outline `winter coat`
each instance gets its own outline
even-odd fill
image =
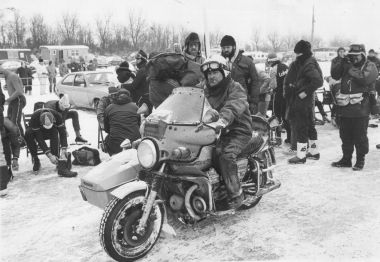
[[[121,87],[126,89],[131,93],[132,101],[136,103],[139,107],[143,104],[138,101],[143,100],[144,100],[145,103],[149,103],[148,106],[151,110],[151,104],[149,101],[149,83],[147,79],[147,71],[146,64],[143,64],[139,69],[136,74],[136,76],[131,84],[122,84]]]
[[[189,54],[185,52],[183,53],[184,55],[186,60],[192,61],[197,63],[199,64],[203,64],[205,60],[205,58],[200,55],[194,56]]]
[[[82,70],[82,68],[81,64],[74,62],[71,63],[67,65],[67,66],[71,73],[72,72],[77,72]]]
[[[323,85],[323,77],[322,72],[315,58],[311,56],[303,59],[298,59],[291,64],[286,78],[285,79],[285,96],[289,105],[289,117],[290,119],[294,117],[294,115],[303,110],[313,110],[314,97],[314,93],[317,89]],[[302,92],[306,92],[306,96],[302,100],[299,96]]]
[[[243,87],[237,82],[233,81],[229,76],[221,81],[217,86],[211,87],[206,85],[205,90],[205,95],[212,108],[218,111],[222,119],[226,120],[228,124],[226,128],[226,132],[233,131],[237,133],[251,137],[252,135],[252,121],[247,100],[247,96],[245,91]]]
[[[255,65],[252,60],[248,57],[243,55],[244,50],[240,50],[236,55],[227,62],[228,67],[231,72],[231,76],[233,80],[239,83],[247,92],[250,99],[257,102],[260,91],[259,92],[258,74]]]
[[[139,124],[140,119],[137,113],[138,107],[131,100],[127,95],[123,94],[118,94],[113,104],[109,105],[106,109],[104,115],[104,129],[109,135],[109,139],[119,141],[120,143],[127,138],[132,142],[140,138],[139,128]]]
[[[286,76],[288,72],[288,67],[286,64],[279,62],[278,62],[275,64],[276,70],[275,69],[276,75],[276,86],[275,88],[276,96],[284,96],[284,81]]]
[[[345,117],[350,117],[354,118],[359,117],[368,117],[370,113],[369,94],[371,92],[375,92],[375,83],[378,76],[378,72],[375,64],[369,61],[364,59],[362,63],[356,66],[352,65],[347,59],[341,59],[339,62],[335,63],[331,70],[332,75],[341,79],[340,91],[337,93],[344,94],[357,94],[362,93],[363,99],[361,102],[353,104],[349,103],[345,106],[337,106],[337,112],[340,116]]]
[[[369,61],[374,63],[379,73],[380,71],[380,59],[376,57],[373,57],[369,56],[368,55],[367,60],[369,60]]]

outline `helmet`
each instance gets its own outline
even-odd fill
[[[208,58],[205,61],[201,66],[201,70],[204,75],[206,76],[207,71],[212,70],[220,70],[224,75],[224,77],[227,77],[230,72],[228,69],[226,59],[220,55],[213,55]]]

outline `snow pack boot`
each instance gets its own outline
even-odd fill
[[[36,156],[37,157],[33,157],[32,160],[33,166],[33,170],[34,172],[38,172],[40,170],[41,166],[39,158]]]
[[[318,151],[317,144],[317,140],[310,140],[310,145],[308,153],[306,155],[307,158],[315,160],[319,160],[320,158],[320,153]]]
[[[294,157],[288,160],[288,163],[291,164],[304,164],[306,161],[306,155],[307,147],[307,143],[297,143],[297,155]]]
[[[355,164],[353,168],[351,168],[355,171],[361,171],[364,167],[365,161],[365,157],[363,156],[358,156]]]
[[[9,182],[12,178],[13,176],[11,168],[6,165],[2,165],[4,166],[0,166],[0,196],[4,196],[8,193],[7,190],[7,186]]]
[[[340,160],[332,163],[331,165],[334,167],[340,167],[338,168],[347,167],[352,167],[352,164],[351,157],[345,156],[343,156]]]
[[[62,177],[76,177],[78,175],[77,172],[74,172],[70,171],[67,159],[59,159],[57,165],[58,175]]]

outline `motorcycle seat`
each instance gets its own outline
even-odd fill
[[[238,158],[247,156],[250,154],[257,153],[258,151],[264,143],[265,142],[262,136],[258,135],[259,136],[253,136],[246,146],[238,156]]]

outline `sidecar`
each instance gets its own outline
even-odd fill
[[[79,187],[83,199],[91,204],[103,209],[104,209],[114,196],[110,195],[112,191],[124,184],[135,180],[140,170],[140,166],[137,157],[137,153],[135,149],[128,149],[114,155],[109,159],[101,163],[95,167],[81,179],[81,183]]]

